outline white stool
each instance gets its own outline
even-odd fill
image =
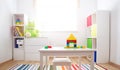
[[[68,70],[71,70],[71,61],[68,57],[66,58],[60,58],[54,57],[53,62],[53,70],[56,70],[56,66],[68,66]]]

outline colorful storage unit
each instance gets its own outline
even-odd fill
[[[73,34],[69,34],[71,35],[67,38],[67,48],[77,48],[77,41],[74,35]]]
[[[96,47],[96,41],[97,31],[96,18],[96,14],[91,14],[93,15],[89,15],[87,18],[87,38],[88,36],[87,41],[87,48],[90,48],[93,49],[91,48],[95,49]],[[96,53],[98,52],[94,52],[94,62],[96,62],[96,55],[97,57]]]
[[[94,49],[94,47],[97,51],[94,53],[95,55],[94,54],[95,58],[94,56],[95,60],[93,61],[96,61],[98,63],[108,63],[109,61],[109,11],[101,11],[103,10],[99,11],[101,10],[97,11],[94,13],[89,15],[86,19],[87,25],[86,23],[87,31],[87,47],[90,48]]]

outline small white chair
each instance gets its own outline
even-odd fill
[[[68,70],[71,70],[71,62],[72,62],[68,57],[64,57],[60,58],[62,57],[57,58],[59,57],[54,57],[53,62],[53,70],[56,70],[56,66],[68,66]]]

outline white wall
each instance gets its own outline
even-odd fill
[[[110,58],[111,62],[115,63],[120,65],[120,1],[116,4],[115,5],[111,12],[111,57]]]
[[[97,4],[96,0],[91,0],[93,1],[87,0],[80,0],[80,8],[78,9],[79,11],[78,20],[79,18],[78,23],[79,23],[78,26],[78,30],[80,31],[72,32],[68,31],[70,32],[40,32],[40,35],[45,36],[47,36],[49,39],[51,45],[55,45],[60,46],[60,45],[65,46],[66,41],[65,43],[67,37],[68,37],[70,33],[76,34],[74,35],[76,36],[78,41],[78,45],[86,45],[86,18],[89,14],[93,13],[96,9],[96,2]],[[34,17],[34,8],[33,10],[34,7],[33,6],[34,0],[18,0],[19,4],[18,5],[18,11],[26,14],[30,17]]]
[[[111,33],[111,41],[110,39],[111,44],[109,45],[111,45],[110,52],[110,61],[112,62],[120,65],[120,42],[119,44],[120,40],[120,0],[98,0],[98,10],[107,10],[111,11],[111,22],[110,20],[111,24],[111,27],[110,25],[111,31],[110,35]]]
[[[114,7],[119,0],[97,0],[97,6],[98,10],[112,10],[113,7],[114,9]]]
[[[12,59],[12,41],[11,32],[12,18],[11,11],[12,13],[14,8],[15,10],[15,6],[13,5],[15,5],[15,1],[13,0],[0,0],[0,36],[1,34],[0,39],[0,63],[1,63],[8,60]]]
[[[31,18],[32,16],[33,18],[35,14],[34,13],[35,11],[34,6],[35,2],[34,1],[36,0],[18,0],[17,3],[17,11],[21,13],[25,13],[27,16]]]

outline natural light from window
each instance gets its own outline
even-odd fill
[[[36,27],[41,31],[76,31],[77,29],[77,23],[78,25],[77,21],[77,19],[78,21],[77,16],[78,11],[77,13],[77,7],[78,5],[77,0],[37,0],[36,3]]]

